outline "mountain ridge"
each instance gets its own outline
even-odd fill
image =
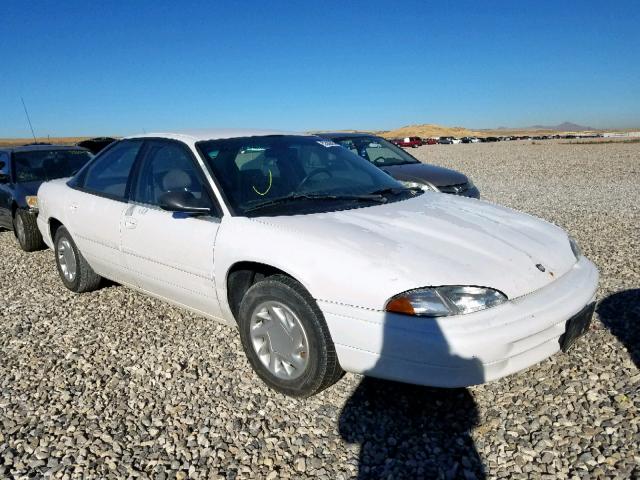
[[[599,129],[590,126],[586,126],[574,123],[569,121],[566,121],[554,126],[544,125],[535,125],[527,127],[509,127],[501,126],[496,129],[495,130],[535,130],[558,131],[566,132],[569,131],[594,131]],[[485,129],[488,130],[493,130],[495,129]]]

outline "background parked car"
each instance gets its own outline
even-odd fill
[[[380,168],[407,186],[425,188],[433,185],[439,191],[446,193],[476,198],[480,198],[480,192],[466,175],[457,171],[433,165],[424,164],[402,149],[380,137],[371,134],[341,133],[323,133],[318,135],[329,139],[352,151]]]
[[[44,182],[49,180],[71,176],[93,157],[87,149],[73,146],[58,146],[42,144],[0,149],[0,228],[6,228],[14,231],[21,248],[25,251],[33,251],[42,247],[42,238],[37,228],[36,217],[38,211],[37,192],[40,185]]]
[[[453,144],[453,137],[443,136],[438,139],[438,143],[441,144]]]
[[[116,140],[115,138],[107,137],[95,137],[97,138],[88,139],[77,143],[77,147],[78,146],[85,148],[92,152],[94,155],[98,153]]]
[[[425,140],[425,143],[428,145],[434,145],[438,144],[438,140],[435,138],[430,137]]]
[[[400,147],[407,148],[416,148],[425,144],[421,137],[406,137],[398,139],[392,143]]]

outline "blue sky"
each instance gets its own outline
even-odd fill
[[[269,2],[84,1],[34,2],[3,0],[0,14],[0,137],[29,136],[20,96],[25,98],[37,135],[120,135],[154,130],[205,127],[245,127],[295,129],[388,129],[414,123],[433,123],[481,128],[559,123],[566,120],[597,127],[640,127],[640,10],[636,1],[565,1],[381,2],[377,1]]]

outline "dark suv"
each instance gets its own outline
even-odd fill
[[[37,194],[38,188],[43,182],[58,178],[70,177],[92,158],[92,154],[86,149],[74,146],[60,146],[35,144],[17,147],[0,148],[0,229],[5,228],[13,230],[21,248],[25,251],[33,251],[43,247],[42,239],[36,223],[36,216],[38,211]]]
[[[435,190],[445,193],[475,198],[480,198],[480,192],[466,175],[457,171],[437,166],[422,163],[401,148],[382,138],[371,134],[357,133],[319,133],[318,135],[339,144],[371,162],[408,187],[417,187],[427,190]]]

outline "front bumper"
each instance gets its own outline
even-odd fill
[[[37,224],[45,245],[53,250],[53,242],[50,233],[49,226],[46,220],[42,215],[38,215],[37,220]]]
[[[480,193],[478,189],[475,185],[466,183],[465,184],[451,185],[436,185],[440,192],[442,193],[460,196],[471,198],[480,199]]]
[[[480,193],[477,187],[473,186],[473,187],[460,194],[462,196],[478,199],[480,198]]]
[[[440,387],[462,387],[487,382],[519,371],[542,361],[560,350],[559,339],[565,331],[565,322],[594,300],[599,276],[597,268],[583,256],[569,272],[546,287],[493,308],[461,316],[433,319],[412,317],[380,311],[368,310],[319,300],[318,304],[324,315],[334,342],[340,363],[344,370],[365,375],[410,383]]]

